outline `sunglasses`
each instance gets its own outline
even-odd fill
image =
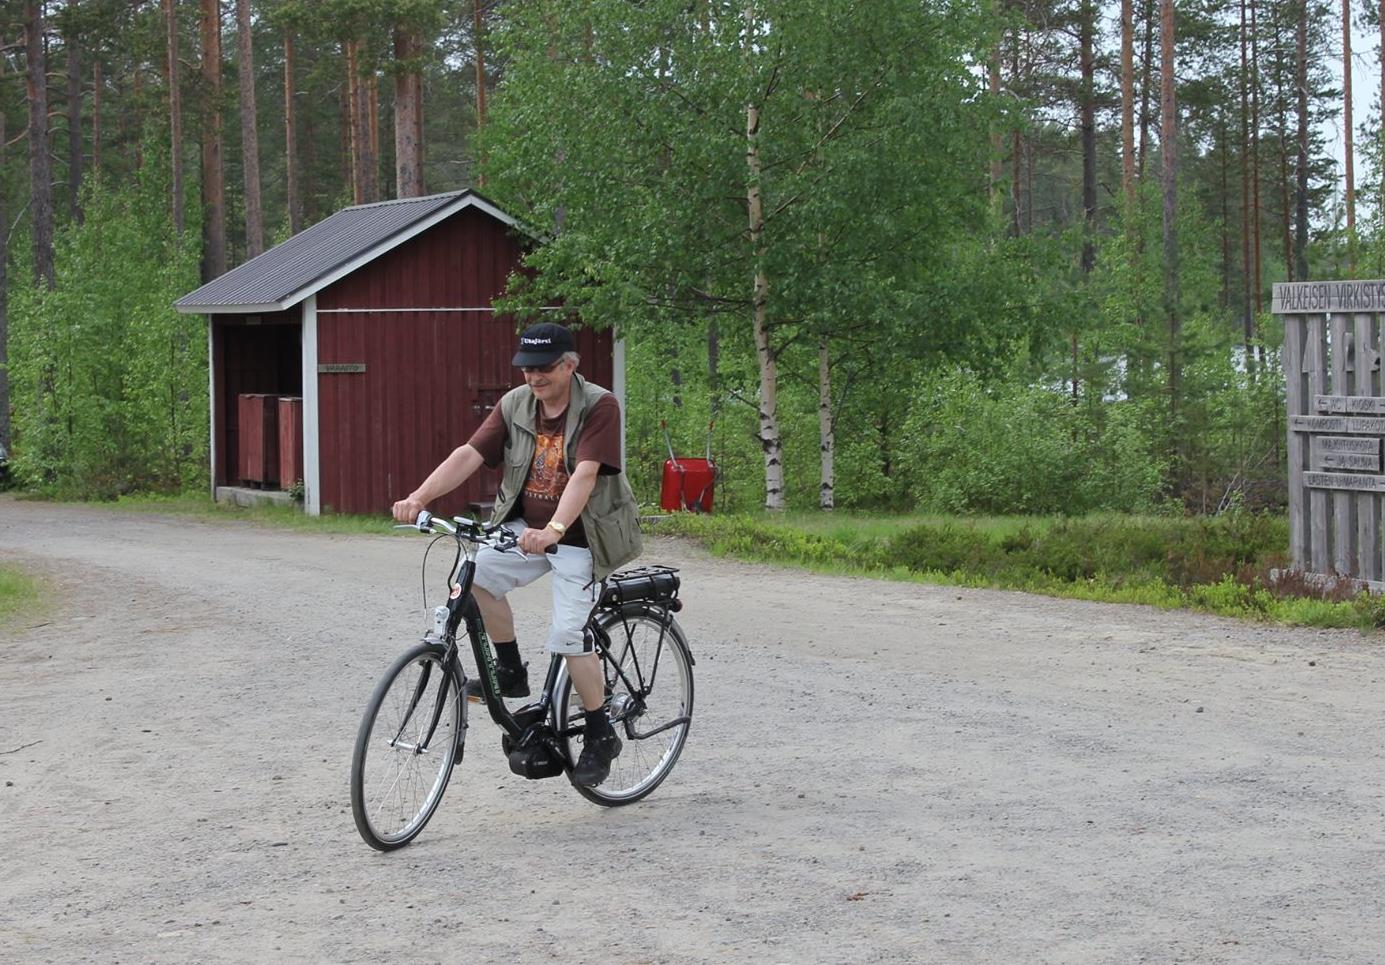
[[[560,365],[562,360],[560,359],[547,365],[541,366],[518,366],[523,373],[534,373],[547,374],[551,373]]]

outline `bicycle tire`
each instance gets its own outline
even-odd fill
[[[454,768],[463,754],[466,709],[456,668],[444,671],[445,647],[435,643],[421,643],[397,657],[375,687],[360,724],[353,753],[350,784],[352,810],[357,829],[367,844],[380,851],[390,851],[409,843],[423,830],[440,802]],[[435,752],[436,769],[419,763]]]
[[[691,724],[691,719],[643,739],[637,737],[681,717],[691,718],[693,710],[693,660],[685,636],[677,623],[670,618],[663,632],[662,653],[654,667],[644,658],[656,649],[663,620],[661,612],[642,604],[631,604],[618,611],[608,611],[598,617],[598,625],[611,637],[611,662],[624,658],[627,664],[634,664],[623,651],[633,644],[644,674],[652,672],[655,689],[645,700],[645,710],[637,717],[617,720],[614,725],[623,745],[621,754],[613,761],[610,776],[597,787],[574,786],[579,793],[594,803],[608,807],[623,806],[644,799],[664,781],[681,755]],[[555,719],[559,733],[567,733],[565,740],[573,762],[581,752],[580,735],[571,731],[582,724],[581,702],[564,668],[558,682],[560,696],[555,705]],[[613,705],[628,690],[622,680],[613,678],[608,660],[601,661]],[[626,676],[639,687],[630,669]],[[670,689],[670,676],[677,679]],[[633,631],[627,634],[627,620]]]

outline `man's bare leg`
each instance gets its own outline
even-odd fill
[[[580,696],[584,710],[593,711],[601,709],[605,700],[605,683],[597,655],[593,653],[585,654],[569,655],[565,657],[569,674]]]
[[[497,598],[478,586],[473,586],[473,595],[478,605],[488,637],[493,641],[510,641],[516,639],[513,611],[506,597]]]

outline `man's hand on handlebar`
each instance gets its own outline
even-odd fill
[[[559,542],[561,536],[554,530],[546,527],[541,529],[526,528],[519,536],[518,543],[520,549],[527,553],[535,555],[542,555]]]
[[[415,522],[419,514],[426,508],[424,503],[411,495],[394,503],[392,509],[393,517],[397,522],[411,524]]]

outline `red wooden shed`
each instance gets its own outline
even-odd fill
[[[248,467],[241,464],[241,443],[263,445],[263,425],[248,431],[238,424],[241,395],[301,397],[302,483],[306,512],[382,513],[413,489],[451,450],[466,440],[504,392],[521,380],[510,364],[516,339],[514,319],[491,311],[529,241],[511,216],[471,190],[346,208],[176,301],[178,311],[208,314],[211,415],[211,475],[213,492],[242,484]],[[624,406],[623,368],[609,333],[582,332],[577,337],[583,375],[615,392]],[[500,474],[486,470],[434,508],[453,515],[493,496]],[[288,489],[300,480],[262,481],[261,485]]]

